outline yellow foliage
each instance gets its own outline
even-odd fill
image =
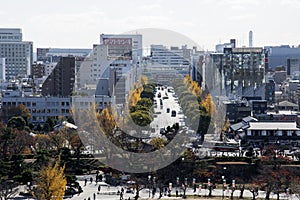
[[[130,90],[129,95],[128,103],[129,107],[135,106],[140,99],[141,99],[140,95],[142,91],[142,89],[141,88],[137,88],[133,90]]]
[[[166,143],[166,142],[167,141],[162,138],[154,138],[152,139],[151,139],[150,143],[154,148],[155,149],[159,149],[164,147]]]
[[[197,82],[192,80],[191,76],[187,75],[186,75],[184,79],[184,83],[186,84],[189,89],[191,93],[197,97],[201,97],[202,93],[202,89],[198,84]]]
[[[109,108],[104,108],[101,113],[97,118],[100,125],[100,126],[106,135],[110,135],[113,131],[114,127],[115,129],[116,123],[115,118],[112,112]]]
[[[193,81],[192,81],[190,85],[190,88],[192,92],[195,96],[200,97],[202,94],[202,90],[200,86],[199,86],[197,82]]]
[[[140,79],[141,86],[148,84],[148,78],[145,76],[141,76]]]
[[[59,158],[55,163],[54,165],[50,162],[49,162],[47,167],[43,168],[39,173],[39,176],[37,182],[37,186],[36,190],[34,194],[38,199],[49,200],[63,200],[67,182],[64,172],[65,166],[61,167],[59,166],[60,160]]]
[[[201,102],[201,106],[203,106],[209,114],[211,116],[216,114],[216,107],[214,103],[211,95],[209,94],[208,94],[205,99]]]
[[[192,81],[192,80],[191,76],[187,75],[186,75],[184,79],[184,83],[190,85]]]
[[[231,124],[230,123],[229,119],[227,119],[222,129],[222,133],[223,132],[227,131]]]

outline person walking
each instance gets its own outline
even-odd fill
[[[99,183],[98,190],[98,194],[100,194],[101,186]]]
[[[120,196],[120,200],[123,200],[123,192],[121,190]]]

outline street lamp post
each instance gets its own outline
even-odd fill
[[[151,187],[150,189],[151,176],[150,174],[148,177],[149,191],[149,199],[151,194],[150,193]]]
[[[172,187],[172,183],[170,181],[169,186],[169,192],[168,196],[170,197],[171,195]]]
[[[224,195],[225,185],[226,180],[225,182],[225,176],[222,176],[223,187],[222,192],[222,199],[224,199]]]
[[[208,187],[208,193],[209,191],[208,195],[210,198],[211,194],[211,184],[210,180],[211,182],[210,178],[208,178],[208,182],[207,187],[208,185],[207,189]]]

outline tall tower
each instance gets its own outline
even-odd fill
[[[253,47],[253,33],[250,29],[249,34],[249,47]]]

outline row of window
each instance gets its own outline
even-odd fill
[[[287,130],[289,131],[285,130],[283,131],[271,130],[267,131],[263,130],[263,131],[258,130],[254,130],[252,131],[247,131],[247,135],[250,136],[271,136],[275,137],[280,136],[300,136],[300,131],[295,131]]]
[[[56,113],[61,113],[66,114],[64,113],[68,113],[71,111],[68,109],[29,109],[31,113],[54,113],[58,114]]]
[[[39,107],[47,106],[47,107],[51,106],[55,107],[53,106],[65,106],[69,107],[70,106],[70,102],[2,102],[2,105],[5,106],[14,106],[22,104],[27,107],[34,107],[41,106]]]
[[[18,39],[16,40],[22,39],[18,36],[0,36],[0,39]]]

